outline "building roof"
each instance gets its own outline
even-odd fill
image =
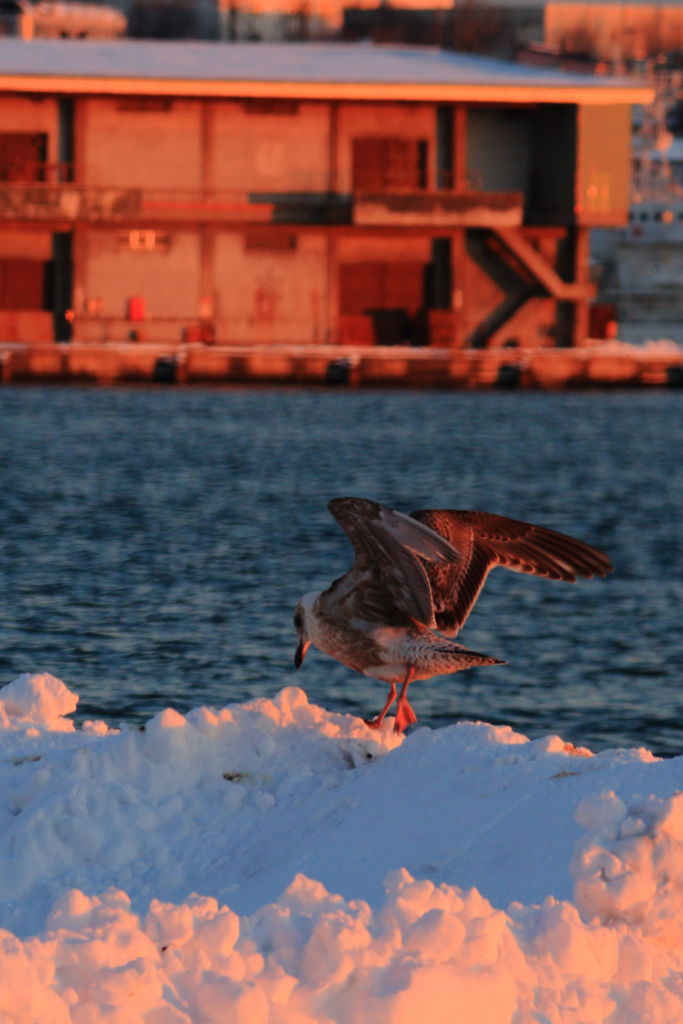
[[[550,70],[431,48],[378,46],[367,43],[246,43],[120,40],[23,40],[0,38],[0,90],[29,92],[274,98],[515,102],[562,102],[595,104],[651,102],[651,88],[638,82]]]

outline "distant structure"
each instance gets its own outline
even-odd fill
[[[358,1],[344,7],[341,34],[343,39],[445,46],[460,52],[480,53],[510,59],[521,51],[530,51],[524,55],[539,64],[568,67],[567,59],[583,60],[586,71],[591,63],[624,68],[638,62],[683,54],[683,4],[669,0],[642,2],[627,0],[482,0],[456,0],[421,4],[418,0],[395,0],[391,3]]]
[[[536,69],[432,49],[344,44],[275,44],[119,41],[114,47],[92,41],[0,40],[0,336],[4,339],[170,339],[240,344],[333,343],[462,347],[569,346],[585,341],[593,289],[587,268],[590,228],[627,223],[630,169],[630,104],[649,101],[652,91],[636,83]]]
[[[73,0],[39,0],[35,5],[25,0],[0,0],[0,36],[17,36],[25,40],[36,38],[108,39],[125,36],[127,28],[127,19],[124,13],[115,7],[102,4],[77,2]]]
[[[335,32],[339,17],[339,6],[330,0],[313,3],[308,0],[238,0],[218,0],[218,37],[224,41],[264,41],[268,42],[318,40],[331,37]]]
[[[465,53],[474,53],[512,59],[520,48],[543,40],[543,5],[539,2],[524,2],[514,3],[503,0],[456,0],[426,7],[420,6],[413,0],[406,0],[401,4],[374,3],[370,5],[354,4],[344,8],[341,35],[344,40],[369,39],[377,43],[407,43],[421,45],[434,45]]]
[[[544,41],[548,47],[560,53],[578,54],[607,62],[612,66],[683,53],[683,4],[667,2],[613,2],[609,0],[547,0],[544,11]]]

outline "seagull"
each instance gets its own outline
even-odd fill
[[[390,685],[386,701],[378,715],[364,721],[372,728],[379,728],[396,697],[396,687],[401,686],[396,708],[394,730],[399,733],[418,720],[406,696],[412,681],[452,673],[475,666],[505,664],[499,659],[474,652],[448,638],[456,636],[468,617],[491,570],[498,566],[522,573],[575,583],[577,577],[606,576],[612,567],[607,555],[579,540],[544,527],[486,512],[444,509],[415,511],[408,515],[366,498],[343,497],[330,500],[328,509],[349,537],[356,555],[352,568],[323,591],[306,593],[297,603],[293,619],[299,640],[293,664],[299,669],[311,644],[349,668]]]

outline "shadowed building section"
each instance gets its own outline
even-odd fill
[[[0,40],[0,335],[15,340],[162,340],[254,345],[288,343],[465,347],[566,347],[585,341],[592,287],[588,279],[588,233],[591,227],[625,223],[627,212],[630,104],[650,100],[650,89],[629,82],[548,71],[438,50],[346,44],[292,44],[36,41]]]

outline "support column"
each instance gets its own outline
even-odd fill
[[[326,273],[326,306],[325,327],[322,342],[333,344],[339,343],[341,337],[340,322],[339,281],[339,266],[336,241],[339,236],[328,226],[325,230]]]
[[[585,286],[586,290],[585,296],[576,300],[573,307],[574,311],[571,342],[574,347],[584,345],[589,333],[589,321],[590,255],[589,249],[590,243],[589,228],[582,226],[573,228],[573,278],[576,283]]]
[[[454,348],[463,348],[466,342],[464,317],[465,309],[465,293],[464,270],[466,262],[467,229],[463,227],[455,230],[452,237],[451,248],[452,288],[451,306],[453,315],[452,344]],[[459,103],[453,110],[453,171],[452,190],[457,193],[467,192],[467,107]]]
[[[464,270],[466,262],[466,228],[460,228],[453,232],[451,243],[451,307],[453,315],[452,341],[451,343],[454,348],[463,348],[466,342],[464,321],[465,303]]]
[[[335,233],[328,227],[325,232],[326,272],[326,305],[324,321],[323,341],[327,343],[338,343],[340,339],[339,274],[336,239]],[[330,100],[328,108],[328,191],[333,198],[339,191],[338,156],[338,120],[339,106],[337,102]]]
[[[338,118],[339,106],[336,101],[330,101],[328,107],[328,191],[333,194],[337,193],[339,189],[338,176]]]
[[[452,189],[457,192],[463,192],[467,190],[467,109],[464,105],[460,104],[454,108],[453,117],[453,176]]]
[[[199,252],[200,264],[199,287],[199,296],[197,313],[199,318],[206,326],[206,330],[210,333],[215,324],[216,310],[216,299],[214,287],[214,233],[209,224],[202,224],[198,226],[199,238]]]
[[[211,225],[205,222],[197,224],[199,255],[199,291],[196,314],[200,321],[200,334],[206,340],[214,340],[216,329],[217,299],[214,274],[214,231]],[[214,168],[214,142],[215,102],[209,99],[204,99],[200,101],[199,115],[200,147],[200,186],[203,199],[215,189]]]
[[[449,105],[441,105],[436,108],[436,148],[435,185],[438,190],[450,190],[453,186],[453,161],[454,155],[453,132],[453,107]]]

